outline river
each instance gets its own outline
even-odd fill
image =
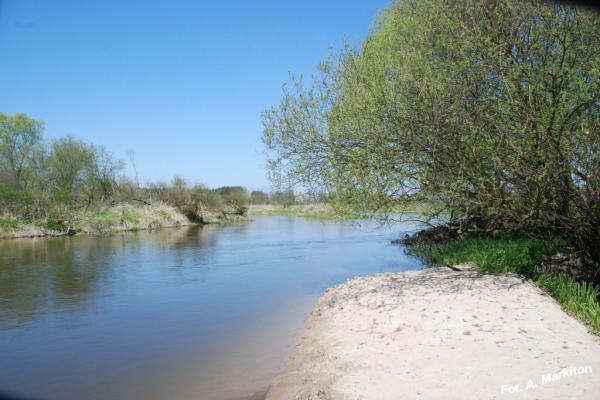
[[[381,226],[372,222],[322,221],[293,217],[257,217],[248,223],[230,226],[205,226],[119,234],[108,237],[88,237],[5,240],[0,243],[0,393],[36,399],[199,399],[203,400],[257,398],[266,390],[297,338],[313,306],[323,290],[358,275],[421,268],[422,262],[405,254],[401,246],[390,244],[390,240],[415,229],[414,225]]]

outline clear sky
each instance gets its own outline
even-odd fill
[[[270,189],[265,173],[260,116],[262,110],[277,103],[289,72],[312,74],[317,63],[327,55],[329,46],[339,47],[345,38],[354,44],[367,35],[374,17],[390,0],[253,1],[131,0],[82,1],[78,0],[0,0],[0,111],[9,114],[23,112],[46,123],[46,138],[52,138],[69,134],[105,146],[119,158],[127,159],[127,151],[133,149],[141,181],[166,180],[178,173],[190,181],[215,186],[242,184],[251,189]]]

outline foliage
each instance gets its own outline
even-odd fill
[[[0,231],[4,231],[9,232],[13,231],[18,228],[19,223],[18,221],[13,219],[7,218],[0,218]]]
[[[255,190],[250,193],[250,203],[255,204],[268,204],[269,202],[269,195],[263,191]]]
[[[202,207],[213,210],[219,210],[223,205],[223,199],[217,191],[210,189],[203,185],[197,185],[191,188],[191,199],[198,209]]]
[[[88,198],[90,202],[98,199],[94,196],[100,196],[100,201],[104,201],[112,197],[116,192],[118,183],[117,177],[119,172],[123,169],[125,165],[124,161],[116,159],[104,146],[99,146],[94,148],[93,159],[93,167],[88,171],[89,175],[89,180],[91,184],[88,190]]]
[[[27,188],[33,178],[35,165],[33,158],[37,150],[41,140],[41,133],[43,130],[43,122],[31,119],[24,114],[17,114],[10,116],[0,113],[0,165],[5,171],[3,175],[5,180],[4,184],[12,186],[17,189],[22,189]]]
[[[55,231],[62,232],[66,232],[68,227],[63,224],[58,223],[57,221],[52,220],[48,220],[46,221],[41,223],[40,226],[45,229]]]
[[[121,216],[121,221],[122,221],[135,225],[139,223],[141,219],[141,215],[140,211],[134,208],[126,207],[122,209]]]
[[[55,201],[71,205],[77,203],[81,200],[80,196],[84,193],[89,176],[88,171],[93,167],[94,155],[94,151],[93,147],[84,142],[68,136],[51,142],[50,147],[50,154],[47,160],[48,174],[47,179],[50,186],[54,188],[52,195]]]
[[[189,207],[191,200],[187,182],[182,177],[175,175],[169,184],[167,184],[160,182],[149,185],[149,192],[152,201],[161,201],[181,209]]]
[[[88,226],[90,231],[107,232],[113,230],[116,225],[138,226],[144,219],[133,207],[123,207],[121,215],[103,211],[119,204],[134,203],[139,206],[148,206],[154,203],[163,203],[176,208],[194,221],[202,221],[202,214],[206,211],[232,211],[243,215],[249,197],[246,189],[242,187],[225,187],[214,190],[201,185],[190,186],[183,177],[176,176],[168,183],[157,182],[141,188],[137,178],[131,179],[120,174],[126,165],[103,146],[97,146],[70,136],[63,137],[46,142],[42,138],[43,122],[32,119],[24,114],[9,116],[0,113],[0,215],[11,216],[0,225],[2,231],[14,231],[13,221],[30,221],[26,225],[33,230],[39,229],[63,230],[62,226],[47,226],[57,219],[72,219],[76,214],[85,220],[77,222],[81,227]],[[158,219],[168,224],[172,216],[168,215]],[[87,210],[98,212],[95,218],[88,217]],[[133,154],[129,155],[133,163]]]
[[[0,185],[0,211],[13,215],[17,215],[30,214],[33,203],[33,198],[29,192],[22,190]]]
[[[448,240],[439,242],[422,241],[410,246],[409,251],[413,254],[423,258],[435,265],[454,265],[467,262],[472,262],[483,271],[493,273],[513,272],[523,274],[533,274],[544,256],[552,254],[564,247],[564,243],[558,240],[545,240],[532,238],[507,236],[502,238],[472,238]]]
[[[270,154],[270,170],[274,182],[328,192],[339,207],[388,213],[409,202],[439,200],[463,232],[519,231],[540,234],[550,231],[570,242],[592,259],[600,263],[600,16],[592,10],[556,2],[503,0],[491,2],[444,2],[425,0],[416,2],[396,2],[383,13],[371,35],[358,50],[348,47],[321,64],[319,73],[307,88],[299,78],[286,85],[281,103],[263,113],[264,142]]]
[[[276,191],[272,194],[270,198],[273,203],[283,205],[284,207],[288,207],[294,204],[296,200],[296,197],[293,190],[289,189],[291,190]]]
[[[69,136],[54,140],[48,143],[42,140],[43,122],[32,119],[24,114],[9,116],[0,113],[0,211],[27,220],[46,220],[51,216],[68,214],[69,210],[93,206],[114,199],[119,179],[118,175],[124,166],[123,162],[114,158],[104,147],[95,146]]]

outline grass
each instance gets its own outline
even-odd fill
[[[558,240],[546,240],[518,237],[501,237],[499,238],[474,238],[450,240],[437,243],[429,242],[422,242],[409,246],[409,252],[426,260],[434,265],[454,265],[467,262],[475,264],[480,271],[491,273],[516,273],[529,277],[538,285],[554,297],[566,311],[576,316],[585,322],[596,334],[600,334],[600,305],[597,299],[599,287],[587,282],[578,282],[569,276],[549,273],[540,273],[539,266],[543,257],[565,249],[565,244]]]
[[[69,213],[60,213],[60,219],[68,219],[72,221],[72,226],[75,232],[80,233],[105,235],[123,231],[132,231],[189,225],[190,221],[187,217],[174,207],[156,201],[151,205],[143,205],[136,203],[122,203],[112,206],[96,207]],[[25,221],[11,215],[0,214],[0,238],[56,236],[67,231],[67,227],[56,222],[59,216],[52,218],[33,221]]]
[[[600,305],[597,300],[598,291],[598,287],[588,282],[577,282],[568,276],[546,273],[540,275],[536,281],[538,285],[549,293],[569,312],[583,319],[596,333],[600,333]]]
[[[110,231],[112,227],[116,226],[119,222],[119,216],[112,213],[108,211],[104,211],[102,212],[98,212],[94,219],[92,226],[99,232]]]
[[[10,216],[5,216],[0,219],[0,238],[22,237],[39,236],[50,235],[54,236],[57,233],[62,233],[66,232],[67,228],[66,226],[59,224],[54,220],[50,219],[44,219],[36,221],[32,221]]]
[[[4,218],[0,218],[0,230],[3,231],[8,232],[12,232],[16,230],[19,225],[19,221],[12,219]]]
[[[60,224],[55,221],[49,220],[40,223],[39,226],[44,229],[56,231],[61,232],[66,232],[68,228],[64,225]]]
[[[160,203],[149,206],[145,206],[134,204],[122,204],[108,208],[92,210],[87,211],[76,218],[77,222],[76,228],[85,232],[106,234],[124,230],[133,231],[147,229],[152,225],[155,229],[165,226],[170,226],[177,221],[181,224],[186,224],[189,222],[185,216],[173,208]]]
[[[124,221],[135,225],[139,223],[141,219],[141,213],[138,209],[131,207],[124,207],[121,213],[121,219]],[[166,214],[167,213],[161,210],[158,212],[162,211],[165,214]],[[165,215],[165,217],[165,218],[169,216]]]
[[[476,264],[481,271],[493,273],[503,273],[512,272],[527,275],[533,274],[544,256],[555,253],[565,247],[560,241],[549,241],[529,238],[509,237],[502,238],[474,238],[450,240],[437,243],[430,243],[424,242],[416,244],[409,249],[411,253],[425,259],[429,262],[436,265],[455,265],[460,263],[469,262]]]
[[[161,218],[166,220],[170,217],[168,213],[164,210],[161,209],[157,211],[157,215]]]

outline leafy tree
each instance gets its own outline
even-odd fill
[[[277,204],[281,204],[285,206],[286,207],[293,205],[295,203],[296,197],[293,190],[289,189],[291,190],[280,191],[276,191],[272,193],[270,197],[273,202]]]
[[[94,157],[94,150],[91,146],[84,142],[69,136],[53,141],[50,146],[50,153],[48,158],[49,176],[53,189],[55,198],[59,201],[70,204],[79,196],[84,188],[86,181],[89,177],[89,172],[93,169]]]
[[[214,190],[212,190],[203,185],[195,185],[191,190],[191,198],[195,208],[198,209],[206,208],[209,209],[219,209],[223,204],[223,200],[220,194]]]
[[[190,194],[187,181],[182,177],[176,174],[172,179],[170,184],[168,185],[160,183],[154,185],[151,189],[153,193],[153,198],[164,202],[180,209],[185,209],[189,208],[190,200]]]
[[[0,113],[0,161],[3,167],[7,169],[7,174],[9,178],[9,184],[18,189],[26,188],[32,176],[32,157],[37,146],[40,144],[42,132],[44,128],[43,122],[31,119],[24,114],[17,114],[10,116]]]
[[[339,207],[391,213],[416,201],[438,199],[455,218],[462,232],[489,232],[499,230],[516,230],[539,234],[553,232],[566,238],[594,260],[600,261],[600,32],[600,15],[582,7],[541,1],[521,2],[512,0],[447,2],[425,0],[396,2],[381,15],[374,30],[359,49],[347,48],[320,65],[320,73],[307,88],[298,78],[285,87],[281,103],[263,113],[264,128],[263,140],[270,154],[270,168],[273,181],[330,193],[332,201]]]
[[[29,192],[22,190],[16,189],[6,186],[0,185],[0,213],[9,213],[13,215],[20,215],[29,218],[32,212],[34,200]]]
[[[243,206],[248,202],[249,198],[247,191],[244,187],[238,186],[227,186],[214,189],[222,198],[225,203],[229,206],[233,208],[237,211],[242,211]]]
[[[39,222],[44,219],[69,217],[75,210],[86,207],[94,208],[126,201],[134,201],[139,204],[149,204],[153,201],[161,201],[177,208],[195,220],[201,221],[201,211],[208,209],[220,210],[224,204],[242,214],[249,197],[245,188],[239,186],[225,187],[213,190],[201,185],[190,187],[182,177],[176,176],[168,183],[153,183],[140,188],[133,151],[127,153],[135,171],[134,180],[122,175],[125,164],[103,146],[96,146],[68,135],[45,143],[42,139],[43,123],[21,114],[10,116],[0,113],[0,215]]]
[[[99,146],[94,148],[94,155],[90,179],[93,181],[101,196],[102,200],[105,200],[109,198],[114,194],[117,184],[117,179],[119,172],[123,170],[125,164],[123,160],[115,159],[114,155],[107,150],[104,146]]]
[[[263,191],[257,190],[255,190],[250,193],[250,199],[251,203],[256,204],[265,204],[269,203],[269,198],[268,194]]]

